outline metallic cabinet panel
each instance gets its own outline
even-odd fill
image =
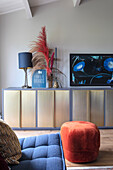
[[[95,123],[97,126],[104,126],[104,90],[92,90],[90,91],[91,105],[91,122]]]
[[[69,91],[63,90],[55,90],[55,127],[61,127],[61,126],[64,122],[69,121]]]
[[[73,90],[72,94],[73,96],[73,120],[76,121],[90,121],[90,104],[89,91],[87,90]]]
[[[36,127],[36,91],[32,90],[22,90],[21,93],[21,126],[24,127]]]
[[[113,90],[106,90],[105,93],[105,126],[113,126]]]
[[[7,90],[4,90],[4,119],[7,124],[8,124],[12,127],[20,127],[20,91],[18,90],[9,90],[11,91]]]
[[[37,105],[38,109],[38,127],[54,127],[54,90],[39,90],[37,93],[38,97],[37,96],[38,107]]]

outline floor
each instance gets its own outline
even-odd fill
[[[58,130],[44,130],[46,131],[40,130],[36,130],[32,131],[31,129],[30,131],[24,130],[26,131],[19,130],[15,130],[15,132],[19,139],[20,138],[33,136],[37,136],[45,134],[56,133],[60,131]]]
[[[93,163],[80,164],[72,163],[66,160],[66,166],[68,170],[81,169],[90,169],[94,170],[98,168],[100,170],[100,169],[103,170],[113,170],[113,130],[109,129],[103,129],[105,130],[100,130],[101,142],[99,155],[96,161],[92,162]],[[19,138],[24,137],[35,136],[43,134],[54,133],[60,132],[58,131],[52,131],[48,130],[46,131],[15,131],[15,132]]]

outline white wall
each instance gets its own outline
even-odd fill
[[[97,52],[104,53],[113,53],[113,0],[90,0],[84,1],[78,8],[74,8],[72,0],[62,0],[60,1],[38,7],[32,9],[34,17],[28,20],[24,10],[0,16],[0,88],[15,87],[19,87],[23,85],[24,81],[24,72],[18,69],[18,52],[24,51],[28,51],[30,49],[30,45],[36,38],[38,36],[42,26],[46,26],[48,43],[50,47],[58,47],[58,57],[60,61],[58,64],[59,69],[66,74],[67,78],[62,78],[63,87],[69,87],[69,54],[73,52],[88,52],[94,53],[92,52],[99,53]]]

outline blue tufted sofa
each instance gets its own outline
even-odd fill
[[[60,135],[60,133],[55,133],[57,134],[49,134],[37,136],[24,138],[19,139],[22,151],[22,157],[21,157],[19,165],[15,165],[11,166],[11,170],[65,170],[65,162],[63,154],[62,145]]]

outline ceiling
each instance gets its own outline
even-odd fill
[[[0,15],[12,12],[26,8],[25,3],[26,5],[26,1],[28,3],[30,7],[38,6],[43,5],[49,3],[55,2],[56,1],[60,1],[58,0],[28,0],[30,1],[26,0],[0,0]]]
[[[33,17],[32,14],[31,7],[39,6],[42,5],[55,2],[58,1],[62,1],[60,0],[0,0],[0,15],[6,14],[9,13],[23,9],[25,9],[27,16],[27,18],[31,18]],[[81,5],[80,4],[82,0],[72,0],[74,5],[75,6]]]

